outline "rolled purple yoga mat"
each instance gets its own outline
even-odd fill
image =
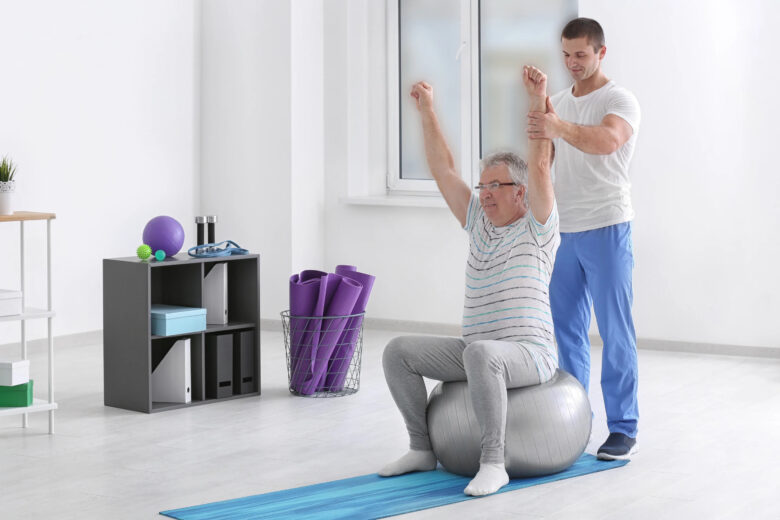
[[[319,390],[320,383],[324,382],[327,374],[328,366],[332,354],[338,343],[348,319],[337,317],[348,315],[355,304],[362,290],[362,285],[354,280],[335,274],[328,274],[326,285],[326,302],[324,314],[322,321],[318,344],[313,356],[312,375],[300,388],[300,393],[307,395],[311,394]]]
[[[309,318],[323,315],[324,301],[319,307],[322,278],[328,274],[321,271],[307,270],[298,275],[293,275],[290,279],[290,352],[291,386],[296,388],[302,385],[311,371],[313,355],[319,340],[319,331],[321,324],[321,320]],[[326,292],[322,291],[323,299]]]
[[[338,274],[342,274],[343,275],[345,271],[349,271],[352,272],[357,271],[357,267],[352,265],[338,265],[336,268],[335,272]]]
[[[297,354],[299,349],[304,343],[304,337],[307,333],[306,329],[308,320],[301,318],[296,318],[296,316],[311,316],[314,311],[314,307],[319,293],[319,286],[320,282],[319,278],[302,281],[297,273],[290,278],[290,324],[291,354],[298,360]]]
[[[337,392],[342,391],[356,345],[362,323],[363,315],[349,319],[343,328],[343,332],[339,338],[328,366],[326,378],[320,385],[319,389]],[[362,285],[362,289],[351,311],[343,314],[358,314],[364,312],[375,280],[375,276],[343,268],[352,266],[337,266],[336,272],[344,277],[358,282]]]
[[[363,285],[363,289],[356,303],[352,313],[355,314],[364,312],[375,280],[375,276],[355,271],[344,270],[340,269],[342,266],[337,266],[335,273],[354,280]]]
[[[323,271],[315,270],[305,270],[300,273],[300,280],[303,282],[315,279],[319,280],[323,276],[327,276],[325,275],[329,274]]]

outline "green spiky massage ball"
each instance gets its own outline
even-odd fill
[[[137,249],[137,255],[139,259],[144,260],[145,260],[151,257],[152,253],[151,247],[145,244],[141,244]]]

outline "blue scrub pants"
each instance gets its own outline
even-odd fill
[[[609,431],[635,438],[637,434],[638,414],[637,394],[638,378],[636,339],[631,309],[633,298],[632,280],[633,258],[630,221],[606,227],[577,233],[561,233],[561,243],[557,253],[550,286],[550,301],[559,355],[560,367],[575,376],[588,391],[590,372],[590,343],[588,335],[591,318],[591,304],[594,309],[599,332],[603,342],[601,383]]]

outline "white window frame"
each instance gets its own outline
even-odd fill
[[[480,157],[480,127],[479,24],[479,0],[460,0],[461,13],[460,24],[461,45],[459,50],[461,99],[460,107],[461,135],[461,148],[460,157],[454,157],[457,169],[464,180],[469,186],[473,186],[479,178],[478,168]],[[387,64],[388,94],[387,112],[388,132],[388,156],[387,189],[389,194],[436,196],[439,192],[434,180],[401,179],[400,166],[400,103],[401,99],[399,65],[399,0],[387,0]]]

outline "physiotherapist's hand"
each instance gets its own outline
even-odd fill
[[[529,96],[546,97],[547,77],[539,68],[527,65],[523,67],[523,83]]]
[[[420,112],[433,109],[433,87],[424,81],[419,82],[414,84],[411,90],[410,95],[415,99],[417,108]]]
[[[553,107],[549,97],[546,97],[546,113],[540,112],[529,112],[527,130],[528,136],[532,139],[551,139],[560,137],[560,127],[561,121]]]

